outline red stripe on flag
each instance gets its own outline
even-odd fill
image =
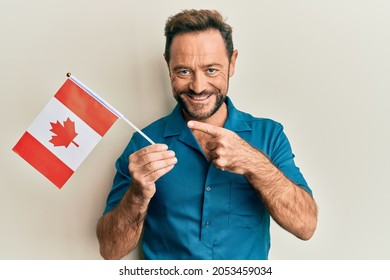
[[[14,145],[13,151],[20,155],[24,159],[37,170],[41,173],[53,183],[60,189],[66,182],[70,178],[74,171],[65,164],[57,157],[45,147],[36,139],[32,135],[27,132],[25,132],[21,138],[15,146]]]
[[[86,92],[72,81],[68,79],[59,90],[55,95],[55,99],[56,98],[79,117],[100,135],[103,136],[110,128],[118,118],[115,114],[114,114],[98,101],[93,97]]]

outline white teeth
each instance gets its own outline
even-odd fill
[[[210,96],[191,96],[192,99],[197,100],[204,100],[208,98]]]

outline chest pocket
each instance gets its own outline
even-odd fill
[[[245,227],[250,228],[255,226],[261,223],[266,215],[264,206],[260,199],[258,195],[252,188],[249,184],[243,181],[231,181],[230,188],[230,200],[229,223],[230,225],[236,227]]]

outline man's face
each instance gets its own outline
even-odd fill
[[[170,51],[171,55],[169,64],[171,83],[174,97],[178,101],[188,119],[204,120],[209,118],[215,114],[224,104],[228,89],[229,77],[233,75],[235,62],[238,53],[235,51],[229,64],[229,61],[225,45],[222,37],[219,31],[211,29],[203,32],[196,33],[196,32],[177,35],[173,39]]]

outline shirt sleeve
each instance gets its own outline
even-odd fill
[[[290,143],[286,135],[283,130],[283,126],[280,124],[278,124],[278,128],[276,131],[273,145],[272,154],[270,154],[271,160],[276,167],[291,181],[305,190],[311,195],[313,195],[312,192],[300,170],[296,165],[294,160],[295,156],[292,151]]]
[[[112,188],[107,198],[106,206],[103,215],[114,209],[121,200],[130,186],[132,182],[128,168],[129,164],[129,156],[133,153],[139,149],[138,141],[136,140],[136,136],[134,135],[125,149],[121,155],[115,163],[116,173],[113,180]]]

